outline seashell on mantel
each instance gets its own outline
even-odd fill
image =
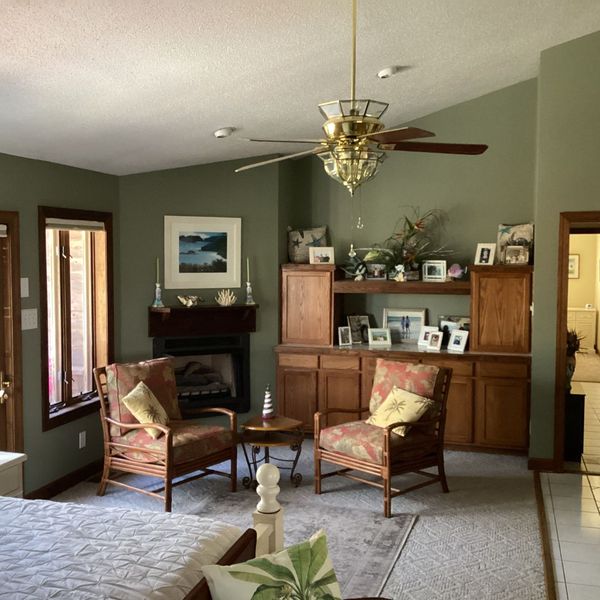
[[[215,299],[219,305],[224,306],[229,306],[233,305],[236,301],[236,297],[231,290],[225,289],[219,291]]]
[[[179,301],[183,306],[188,307],[192,307],[196,306],[200,303],[204,302],[203,298],[199,296],[187,295],[178,295],[177,297]]]

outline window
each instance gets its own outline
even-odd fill
[[[81,416],[96,409],[97,403],[93,377],[93,368],[107,364],[112,358],[112,314],[111,281],[112,214],[108,213],[46,207],[39,207],[42,343],[43,423],[46,430]]]

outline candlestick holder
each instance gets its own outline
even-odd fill
[[[157,308],[163,308],[164,306],[163,302],[162,301],[162,292],[161,287],[159,282],[155,282],[155,287],[154,300],[152,304],[152,307]]]
[[[253,293],[251,283],[252,282],[248,281],[246,283],[246,299],[245,304],[247,305],[251,305],[255,304],[255,302],[253,298]]]

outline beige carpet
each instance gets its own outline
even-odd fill
[[[576,357],[576,367],[573,379],[573,381],[588,382],[600,382],[600,355],[597,354],[590,351],[589,353],[578,353]]]

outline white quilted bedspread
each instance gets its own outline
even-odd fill
[[[32,501],[0,497],[0,599],[10,600],[67,598],[71,599],[172,600],[183,598],[202,577],[201,566],[216,563],[241,534],[241,530],[233,525],[189,515],[142,512],[112,508],[102,509],[95,507],[36,500]]]

